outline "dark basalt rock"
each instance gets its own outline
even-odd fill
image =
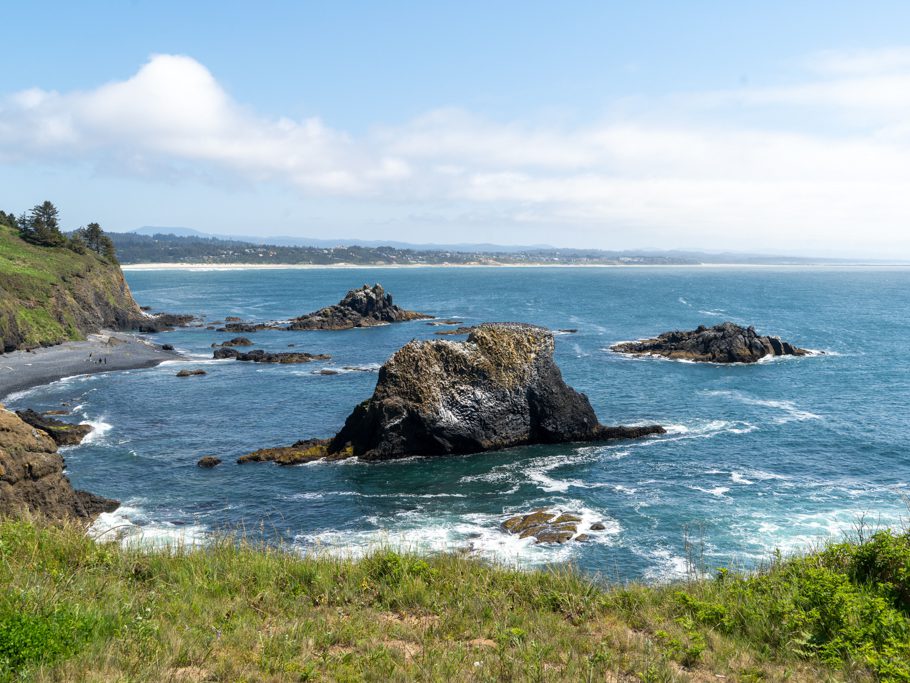
[[[205,469],[210,469],[215,467],[222,463],[222,461],[220,458],[213,456],[204,456],[197,461],[197,467]]]
[[[600,424],[586,396],[567,386],[553,359],[554,337],[547,329],[522,324],[498,323],[480,325],[464,343],[445,340],[412,341],[397,351],[381,369],[373,396],[355,408],[335,437],[329,441],[305,442],[310,450],[317,444],[325,451],[320,457],[358,457],[364,460],[381,460],[418,455],[468,454],[534,443],[553,443],[631,438],[664,433],[662,426],[606,427]]]
[[[752,326],[745,328],[730,322],[725,322],[713,327],[700,326],[696,330],[667,332],[655,338],[617,344],[611,347],[613,351],[638,355],[657,355],[673,359],[700,362],[731,363],[754,363],[766,356],[806,356],[809,352],[781,340],[777,337],[759,335]]]
[[[318,360],[330,360],[331,356],[324,354],[313,354],[301,352],[286,352],[272,353],[259,349],[244,353],[231,348],[219,348],[214,351],[213,358],[218,359],[232,358],[237,360],[261,363],[278,363],[283,364],[306,363]]]
[[[339,330],[380,325],[390,323],[432,318],[432,316],[403,309],[393,304],[392,295],[385,292],[380,283],[370,287],[366,284],[361,288],[349,291],[339,303],[291,320],[288,330]]]
[[[187,314],[160,313],[138,320],[135,328],[139,331],[146,333],[155,333],[173,330],[178,327],[186,327],[196,320],[195,316]]]
[[[48,434],[25,423],[15,414],[0,407],[0,516],[16,514],[25,511],[42,514],[52,519],[71,518],[88,521],[95,518],[99,513],[112,511],[120,505],[118,501],[73,489],[63,472],[64,462],[57,450],[57,445]]]
[[[206,370],[200,369],[183,369],[176,373],[176,377],[183,378],[194,376],[203,376],[207,374]]]
[[[58,446],[78,445],[93,429],[91,425],[85,424],[72,424],[38,413],[31,409],[16,411],[16,415],[24,422],[31,426],[44,431],[51,437]]]
[[[218,344],[212,344],[212,348],[221,348],[242,347],[253,346],[254,344],[251,340],[245,337],[236,337]]]

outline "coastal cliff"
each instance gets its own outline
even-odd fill
[[[665,432],[661,426],[608,427],[601,425],[586,396],[567,386],[553,358],[554,335],[544,328],[516,323],[486,323],[473,330],[466,341],[412,341],[397,351],[381,369],[373,396],[356,407],[335,437],[328,441],[308,440],[283,448],[261,450],[241,458],[239,462],[274,461],[286,465],[322,457],[333,459],[356,456],[364,460],[382,460],[417,455],[469,454],[528,444],[634,438]]]
[[[102,512],[110,511],[120,506],[117,501],[74,489],[65,475],[63,459],[57,451],[57,444],[48,434],[27,424],[16,415],[0,406],[0,516],[17,514],[26,511],[40,514],[50,519],[72,519],[91,520]]]
[[[149,328],[150,318],[142,313],[132,296],[119,265],[90,250],[79,253],[63,246],[40,246],[23,241],[12,227],[0,224],[0,352],[58,344],[67,341],[84,339],[86,335],[104,328],[119,330]]]

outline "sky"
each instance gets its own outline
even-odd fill
[[[533,2],[456,2],[4,2],[0,56],[0,208],[18,213],[47,198],[58,204],[66,228],[96,221],[116,232],[144,226],[184,226],[215,233],[401,240],[424,243],[486,242],[614,249],[681,249],[910,259],[910,2]]]

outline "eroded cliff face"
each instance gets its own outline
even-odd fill
[[[53,439],[44,432],[28,425],[15,414],[0,406],[0,515],[8,515],[28,511],[41,514],[51,519],[73,518],[89,521],[102,512],[115,510],[120,503],[87,492],[74,490],[63,471],[64,464]]]
[[[0,225],[0,352],[32,347],[53,345],[64,341],[82,339],[89,333],[105,328],[118,330],[137,329],[148,320],[134,300],[121,270],[117,264],[108,262],[91,251],[80,254],[65,248],[39,247],[21,240],[12,228]]]
[[[465,341],[413,341],[403,347],[382,367],[373,396],[355,409],[328,447],[329,454],[346,452],[371,461],[413,455],[473,453],[532,443],[553,443],[642,436],[664,432],[659,426],[607,428],[600,424],[586,396],[567,386],[553,358],[554,338],[550,331],[535,326],[512,323],[494,323],[478,326]]]

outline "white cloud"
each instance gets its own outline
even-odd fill
[[[463,215],[507,216],[514,223],[538,227],[532,241],[561,241],[545,231],[574,225],[577,244],[611,247],[628,227],[640,246],[716,246],[720,248],[807,248],[823,244],[870,253],[910,256],[910,243],[904,233],[910,214],[910,47],[885,51],[818,54],[809,59],[804,83],[782,87],[757,87],[670,97],[645,115],[578,126],[541,125],[522,121],[495,122],[459,109],[436,110],[403,124],[378,126],[358,139],[315,118],[300,120],[264,118],[233,100],[205,67],[187,56],[155,56],[132,77],[83,92],[60,93],[34,89],[0,98],[0,163],[28,159],[59,163],[92,161],[153,174],[163,168],[202,168],[258,182],[284,182],[313,195],[328,194],[386,203],[391,217],[403,204],[411,214],[437,213],[442,219]]]

